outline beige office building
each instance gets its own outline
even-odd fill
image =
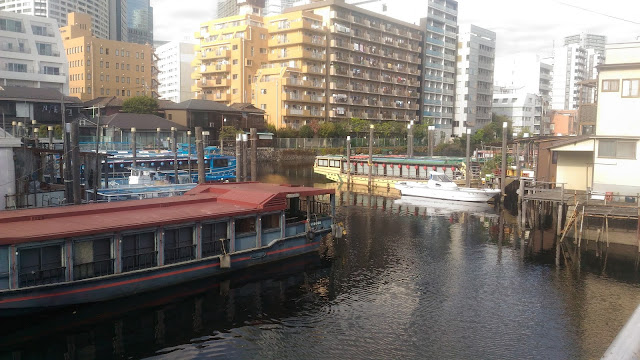
[[[157,71],[154,66],[153,49],[150,45],[145,45],[97,38],[91,35],[91,18],[88,14],[76,13],[69,13],[68,18],[68,25],[60,29],[69,65],[69,94],[85,101],[104,96],[117,96],[123,98],[128,98],[141,95],[157,97],[157,81],[154,77]]]

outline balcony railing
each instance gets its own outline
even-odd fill
[[[66,267],[60,267],[56,268],[40,270],[27,270],[23,272],[22,268],[18,277],[19,287],[25,287],[32,286],[49,284],[54,283],[61,282],[65,281],[65,273]]]

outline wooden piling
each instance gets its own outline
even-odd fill
[[[202,127],[195,127],[196,147],[197,158],[198,176],[198,184],[204,184],[206,180],[205,177],[204,150]]]
[[[242,177],[244,181],[248,181],[248,176],[247,174],[249,170],[248,165],[249,167],[248,160],[248,154],[247,147],[248,138],[247,134],[242,134]]]
[[[558,205],[557,218],[556,231],[556,235],[560,235],[562,231],[562,227],[563,209],[563,205],[561,201]]]
[[[257,181],[257,145],[258,141],[257,128],[251,128],[250,130],[251,142],[251,157],[250,161],[251,167],[251,180],[253,181]]]
[[[70,136],[71,140],[71,148],[72,168],[72,172],[73,186],[72,184],[73,202],[75,204],[81,204],[80,172],[79,142],[79,125],[77,120],[72,123]]]
[[[237,134],[236,139],[236,182],[241,182],[242,180],[242,136],[241,134]]]

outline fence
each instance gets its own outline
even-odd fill
[[[346,148],[346,138],[273,138],[273,148],[283,148],[281,149],[298,148],[310,149],[319,148]],[[379,147],[392,147],[407,146],[407,138],[384,138],[374,137],[374,146]],[[351,138],[351,147],[369,147],[369,140],[366,138]],[[422,141],[419,139],[414,139],[414,146],[426,145],[426,142]]]

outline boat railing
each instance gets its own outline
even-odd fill
[[[132,271],[156,266],[157,262],[157,251],[152,251],[154,252],[141,253],[125,256],[122,257],[122,272]]]
[[[39,270],[34,270],[28,271],[19,275],[19,287],[25,287],[50,284],[65,281],[65,273],[66,267],[60,267],[56,268]]]
[[[165,249],[164,252],[165,260],[165,264],[169,264],[193,260],[195,257],[196,244],[192,244],[190,245],[173,248]]]
[[[331,214],[331,205],[332,204],[319,201],[313,200],[310,203],[310,208],[311,214],[314,214],[322,216]],[[300,208],[302,209],[306,209],[307,204],[307,200],[301,200],[300,203]]]
[[[92,262],[80,264],[75,264],[73,270],[74,280],[80,280],[84,279],[109,275],[114,273],[114,259],[108,259],[104,260],[100,260]]]
[[[208,257],[218,255],[224,254],[223,247],[224,242],[224,249],[228,252],[230,248],[230,239],[226,239],[222,240],[218,239],[219,240],[212,240],[204,241],[203,239],[202,246],[202,257]]]

